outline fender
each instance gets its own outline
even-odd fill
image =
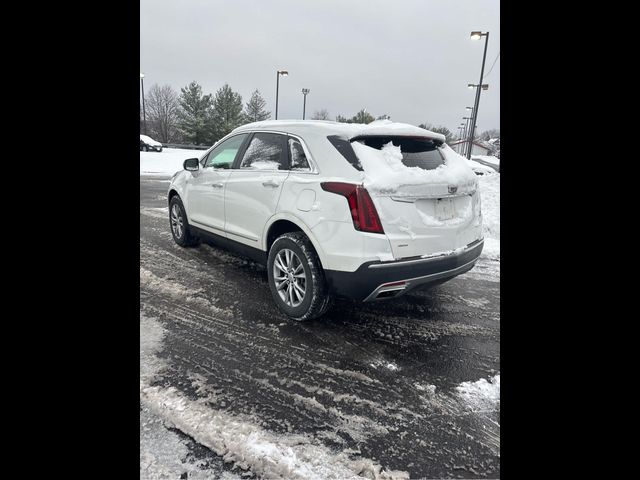
[[[261,249],[266,251],[267,247],[267,237],[269,230],[274,223],[280,220],[286,220],[292,222],[302,230],[309,239],[317,253],[323,268],[326,263],[326,255],[320,244],[315,237],[304,221],[295,215],[289,212],[278,212],[269,218],[266,223],[261,238]]]

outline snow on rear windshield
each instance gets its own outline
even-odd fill
[[[444,159],[438,148],[439,144],[430,139],[383,136],[369,136],[352,139],[355,141],[360,141],[369,147],[380,150],[391,141],[394,146],[399,147],[402,155],[402,163],[407,167],[418,167],[427,170],[433,170],[444,164]]]
[[[470,185],[475,186],[477,182],[475,175],[464,158],[456,154],[453,150],[446,146],[436,152],[441,158],[439,165],[430,169],[415,165],[408,165],[401,147],[395,145],[391,140],[379,149],[368,146],[357,141],[351,143],[354,152],[362,165],[364,186],[379,191],[389,191],[397,189],[403,185],[421,185],[431,183],[441,183],[457,185]]]

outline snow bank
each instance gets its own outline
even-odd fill
[[[224,461],[214,462],[210,459],[205,460],[196,458],[190,454],[189,444],[194,442],[166,428],[160,417],[151,413],[148,407],[142,406],[140,413],[140,480],[172,479],[186,478],[193,480],[204,480],[215,478],[222,480],[243,480],[240,476],[224,470]]]
[[[444,147],[446,163],[433,170],[426,170],[419,167],[407,167],[402,162],[402,154],[399,146],[394,146],[392,142],[388,143],[380,150],[367,146],[359,142],[353,142],[352,146],[364,170],[363,175],[364,186],[369,189],[382,192],[393,192],[403,185],[422,185],[426,183],[451,184],[462,186],[477,185],[477,180],[476,176],[463,157],[457,154],[448,147]]]
[[[172,423],[177,428],[223,457],[226,462],[232,462],[241,468],[263,477],[271,479],[360,479],[409,479],[407,472],[383,471],[381,466],[368,459],[350,459],[346,453],[335,453],[323,445],[313,444],[307,435],[276,435],[265,430],[249,419],[240,418],[212,409],[204,403],[188,399],[173,387],[167,388],[145,386],[141,385],[141,400],[154,412]]]
[[[176,172],[183,169],[183,161],[189,158],[199,158],[206,152],[201,150],[164,148],[162,152],[140,152],[140,175],[164,175],[171,176]]]
[[[473,160],[466,160],[468,164],[472,169],[475,172],[481,172],[484,174],[490,174],[495,172],[496,170],[491,167],[484,165]]]
[[[481,410],[494,410],[499,407],[500,397],[500,374],[498,374],[488,380],[483,378],[475,382],[464,382],[456,387],[458,394],[472,410],[476,411]]]
[[[483,217],[483,231],[485,242],[483,252],[483,256],[487,256],[496,260],[500,260],[500,174],[496,172],[479,177],[479,187],[481,198],[481,209]]]
[[[483,161],[487,163],[489,163],[496,166],[497,168],[499,165],[500,161],[501,160],[496,157],[492,156],[478,155],[471,155],[471,160],[475,160],[474,159]]]

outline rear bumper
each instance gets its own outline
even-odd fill
[[[364,264],[354,272],[346,272],[326,269],[325,274],[330,291],[334,294],[351,298],[357,301],[370,301],[397,297],[420,286],[433,285],[444,282],[471,269],[482,252],[484,240],[480,239],[471,243],[464,248],[451,254],[425,258],[419,257],[390,262],[369,262]]]

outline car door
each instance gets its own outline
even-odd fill
[[[187,214],[190,224],[225,237],[225,207],[224,202],[225,186],[231,172],[231,168],[249,135],[245,133],[232,136],[214,147],[201,161],[201,168],[193,172],[187,188]]]
[[[270,132],[255,132],[249,140],[248,145],[241,158],[237,159],[233,169],[227,181],[225,196],[225,204],[226,218],[225,228],[228,238],[259,249],[263,249],[261,236],[267,220],[275,213],[284,182],[289,174],[288,168],[287,135]]]

